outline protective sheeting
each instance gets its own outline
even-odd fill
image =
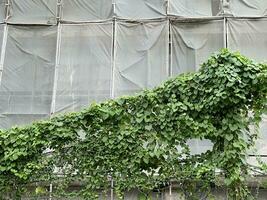
[[[223,26],[224,22],[223,20],[204,20],[202,21],[172,21],[171,24],[171,74],[174,75],[183,73],[188,72],[193,72],[199,69],[201,63],[203,63],[210,55],[212,53],[219,50],[224,47],[224,30]]]
[[[201,63],[207,59],[211,53],[217,51],[226,45],[224,38],[227,35],[227,46],[259,61],[266,60],[267,42],[267,36],[265,28],[267,24],[267,18],[253,19],[246,19],[226,18],[226,29],[224,29],[224,21],[218,18],[214,19],[203,19],[186,20],[172,19],[170,26],[168,19],[135,21],[116,20],[112,21],[71,24],[65,23],[54,26],[20,26],[0,24],[0,49],[4,47],[0,61],[3,65],[3,72],[0,72],[1,79],[0,88],[0,128],[8,128],[14,125],[27,124],[34,120],[50,116],[50,112],[63,112],[80,110],[94,101],[101,101],[126,94],[132,94],[146,88],[151,88],[158,85],[170,75],[191,71],[196,71]],[[265,117],[261,125],[262,133],[261,138],[258,142],[259,152],[267,155],[266,142],[267,119]],[[192,153],[204,152],[213,146],[208,141],[190,141]],[[3,31],[8,27],[8,32]],[[3,36],[7,34],[7,40]],[[57,28],[59,32],[57,38]],[[169,27],[171,31],[169,36]],[[171,45],[169,50],[169,41]]]
[[[89,0],[62,0],[62,9],[61,18],[63,21],[78,22],[90,21],[105,20],[111,18],[112,18],[113,12],[112,0],[93,0],[87,1]]]
[[[4,36],[4,33],[6,25],[4,24],[0,24],[0,53],[2,50],[2,45],[4,37],[3,39]],[[1,62],[0,64],[0,69],[2,69]],[[0,73],[0,78],[1,76],[1,71]],[[1,81],[1,77],[0,79]]]
[[[241,16],[266,16],[267,12],[267,1],[265,0],[230,0],[229,6],[230,10],[229,10],[232,15],[240,17]]]
[[[267,49],[267,28],[266,30],[267,24],[267,18],[255,19],[240,19],[230,18],[232,19],[228,19],[228,48],[235,51],[239,51],[243,54],[258,61],[266,61],[267,59],[267,53],[266,55]]]
[[[111,19],[112,17],[116,17],[126,19],[149,19],[162,18],[168,15],[173,15],[183,17],[207,17],[221,15],[231,15],[241,17],[253,16],[260,17],[267,15],[267,1],[263,0],[0,0],[0,22],[4,22],[7,10],[9,14],[8,23],[25,24],[56,24],[58,15],[62,21],[76,22],[95,21]],[[9,1],[10,5],[4,3]]]
[[[227,44],[228,44],[228,48],[234,51],[239,51],[243,54],[260,62],[267,61],[267,31],[265,27],[267,26],[267,18],[255,19],[238,19],[232,18],[227,20],[228,39]],[[258,153],[262,155],[267,155],[266,140],[267,142],[267,117],[264,115],[260,128],[261,126],[260,138],[257,142],[257,148],[259,152]],[[256,163],[254,160],[254,164]]]
[[[131,94],[146,88],[151,88],[160,84],[162,81],[167,79],[168,75],[168,34],[168,21],[163,21],[161,22],[134,23],[118,22],[116,23],[115,44],[115,69],[114,92],[115,96],[118,96],[126,94]]]
[[[193,155],[201,154],[207,152],[208,150],[212,150],[213,146],[213,144],[210,140],[202,139],[204,140],[196,139],[191,139],[187,141],[188,146],[189,144],[190,149],[190,153]]]
[[[119,0],[115,0],[115,15],[121,18],[132,19],[149,19],[158,18],[166,16],[167,2],[166,0]]]
[[[62,25],[61,32],[61,39],[58,72],[58,76],[56,92],[56,112],[80,110],[82,107],[87,106],[94,101],[101,101],[111,97],[112,60],[112,22],[105,23],[94,23],[78,25]]]
[[[22,123],[31,121],[36,118],[50,114],[52,95],[56,48],[56,27],[51,27],[29,26],[25,27],[17,26],[9,26],[7,40],[5,58],[4,62],[2,79],[0,89],[0,115],[4,118],[0,122],[0,127],[5,128]]]
[[[29,114],[31,115],[25,114],[0,114],[0,128],[3,129],[9,128],[13,126],[16,126],[30,124],[31,122],[40,120],[46,118],[50,117],[47,115]]]
[[[24,24],[56,24],[56,16],[57,4],[57,0],[10,0],[11,4],[10,8],[8,21],[9,23]]]
[[[260,131],[259,138],[257,142],[257,148],[258,152],[257,153],[261,155],[267,155],[267,144],[266,146],[267,138],[267,115],[264,115],[262,121],[260,125]]]
[[[3,23],[6,17],[5,1],[6,0],[0,0],[0,23]]]
[[[194,17],[213,16],[218,15],[221,7],[220,0],[169,0],[168,14],[171,15],[173,15],[185,17]]]

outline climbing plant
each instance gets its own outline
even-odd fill
[[[242,200],[253,198],[248,189],[246,181],[250,174],[251,167],[247,162],[248,152],[255,144],[261,115],[265,110],[267,86],[267,65],[255,62],[237,53],[233,53],[224,48],[220,53],[212,55],[201,67],[199,71],[195,73],[183,74],[169,80],[160,86],[152,90],[146,90],[135,96],[127,96],[97,104],[93,104],[88,108],[81,111],[56,116],[50,120],[40,121],[24,127],[14,127],[8,130],[0,130],[0,187],[2,198],[20,199],[22,194],[32,186],[52,183],[59,195],[77,195],[86,199],[92,199],[97,198],[98,191],[108,191],[112,182],[117,195],[123,199],[125,191],[136,188],[146,195],[149,191],[165,186],[171,181],[176,181],[187,198],[192,199],[195,188],[199,185],[206,191],[221,179],[227,190],[228,199]],[[192,154],[188,143],[189,139],[210,140],[213,145],[212,149],[198,154]],[[69,186],[74,183],[79,184],[79,190],[70,190]],[[40,192],[42,187],[38,186],[35,191]]]

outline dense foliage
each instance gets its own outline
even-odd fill
[[[96,196],[95,192],[99,190],[109,190],[111,178],[117,194],[122,197],[125,191],[135,187],[144,192],[169,184],[169,180],[175,180],[186,189],[188,199],[193,198],[190,189],[192,185],[201,182],[201,186],[207,188],[217,183],[217,176],[222,177],[228,191],[228,199],[242,200],[252,198],[246,186],[246,179],[250,173],[250,167],[247,163],[248,152],[254,145],[257,135],[258,124],[265,109],[267,85],[267,66],[248,59],[237,53],[232,53],[225,49],[218,54],[212,56],[196,73],[180,75],[167,81],[160,86],[152,90],[144,91],[136,96],[124,97],[98,104],[93,104],[87,109],[77,112],[57,116],[49,120],[37,122],[25,127],[15,127],[9,130],[1,130],[0,135],[0,189],[4,199],[4,194],[15,195],[11,198],[20,198],[20,193],[31,184],[36,182],[49,183],[55,183],[58,192],[67,191],[68,186],[74,182],[81,184],[81,190],[71,192],[87,199],[92,199]],[[213,149],[200,154],[191,154],[188,144],[189,139],[207,139],[213,143]],[[50,149],[53,153],[43,153]]]

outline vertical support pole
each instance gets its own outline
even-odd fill
[[[173,69],[172,62],[173,58],[172,55],[173,57],[172,53],[173,55],[172,48],[173,43],[172,38],[172,36],[173,32],[172,34],[171,23],[169,19],[169,52],[170,50],[169,55],[169,67],[170,65],[169,69],[170,68],[169,70],[170,76],[173,76]]]
[[[57,22],[59,22],[61,18],[62,14],[62,0],[57,0],[57,7],[56,11],[57,9],[56,18]]]
[[[53,185],[51,183],[49,186],[49,200],[53,200],[52,199]]]
[[[4,26],[4,30],[3,34],[1,51],[0,64],[0,86],[2,81],[2,76],[3,72],[4,64],[6,49],[7,40],[8,30],[8,26],[6,23]]]
[[[116,14],[116,9],[115,11],[116,7],[116,0],[112,0],[112,4],[113,14],[114,17]]]
[[[146,52],[147,58],[147,72],[146,83],[145,88],[140,88],[143,89],[147,89],[153,87],[153,85],[150,85],[152,77],[151,60],[150,49],[145,50],[148,52]],[[146,30],[146,22],[143,23],[143,22],[138,23],[141,25],[139,26],[145,26],[141,29],[144,30],[142,29]],[[146,40],[149,40],[150,36],[149,38],[149,35],[146,35]],[[145,31],[145,34],[149,34],[151,32],[149,31]]]
[[[55,108],[56,92],[57,88],[58,72],[60,56],[61,40],[61,31],[62,27],[61,23],[58,23],[57,35],[57,39],[56,54],[55,66],[54,79],[53,89],[52,96],[51,108],[50,112],[51,116],[55,113]]]
[[[114,188],[113,190],[114,187],[114,183],[112,175],[111,177],[111,200],[114,200]]]
[[[223,20],[224,20],[223,25],[223,44],[224,46],[222,47],[227,48],[227,30],[226,32],[227,26],[226,21],[226,17],[224,17]]]
[[[6,23],[8,19],[10,16],[10,3],[11,5],[10,1],[12,0],[6,0],[5,3],[5,17],[4,22]]]
[[[166,68],[168,76],[169,77],[171,76],[170,63],[170,52],[171,54],[170,43],[171,38],[170,35],[170,21],[167,17],[167,31],[168,29],[167,37],[168,37],[167,39],[168,41],[166,45],[167,52],[165,53],[167,54],[166,57]]]
[[[113,20],[113,28],[112,32],[113,34],[112,39],[113,37],[112,52],[112,71],[111,75],[112,73],[111,82],[111,98],[115,98],[115,67],[116,51],[116,42],[117,38],[116,40],[117,32],[116,34],[117,28],[117,23],[115,17]]]
[[[170,181],[169,188],[169,200],[172,200],[172,183]]]
[[[226,17],[224,17],[225,21],[225,35],[224,33],[225,37],[225,48],[229,48],[228,43],[228,34],[229,36],[228,31],[229,31],[228,28],[228,18]]]
[[[169,14],[170,2],[170,0],[166,0],[166,16],[170,15]]]
[[[168,36],[167,51],[167,63],[166,68],[167,66],[167,71],[168,77],[171,77],[170,62],[170,55],[171,51],[170,46],[170,21],[168,17],[169,12],[169,8],[170,4],[169,0],[167,0],[165,1],[166,5],[166,12],[167,20],[168,32]]]

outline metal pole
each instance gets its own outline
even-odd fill
[[[61,18],[62,14],[61,12],[62,10],[61,11],[62,6],[61,8],[62,3],[61,0],[58,0],[57,3],[57,12],[56,16],[57,22],[59,22]]]
[[[117,23],[115,17],[113,20],[113,46],[112,50],[113,48],[112,55],[112,70],[111,87],[111,98],[115,98],[115,73],[116,73],[115,69],[116,65],[115,67],[116,55],[116,42],[117,38],[116,40],[117,32],[116,34],[117,28]]]
[[[6,0],[5,3],[5,17],[4,22],[6,23],[9,17],[10,11],[10,0]]]
[[[225,21],[225,35],[224,33],[225,37],[225,48],[228,48],[228,18],[226,17],[224,17]]]
[[[111,200],[114,200],[114,188],[113,190],[114,184],[113,178],[111,175]]]
[[[168,17],[170,5],[170,0],[166,0],[167,5],[166,6],[166,14]]]
[[[4,28],[3,37],[1,51],[0,66],[0,84],[1,86],[2,76],[3,72],[4,64],[6,49],[7,40],[8,30],[8,25],[6,24],[5,23]]]
[[[172,200],[172,183],[170,181],[169,188],[169,200]]]
[[[170,43],[171,39],[170,30],[170,21],[167,17],[167,30],[168,28],[167,32],[168,30],[167,37],[168,37],[167,40],[168,41],[166,45],[166,51],[167,49],[166,56],[167,56],[166,59],[166,66],[168,77],[172,76],[171,75],[170,62],[171,62],[170,57],[171,59],[170,53],[171,55],[171,50],[170,46],[171,47]]]
[[[223,44],[224,46],[222,47],[227,48],[227,39],[226,26],[226,19],[224,16],[224,20],[223,18],[224,22],[223,20]]]
[[[172,63],[173,59],[173,55],[171,54],[173,54],[172,49],[173,43],[172,39],[173,31],[172,33],[172,29],[171,25],[172,26],[170,22],[169,23],[169,39],[170,37],[169,41],[169,45],[170,53],[169,52],[170,56],[169,54],[170,58],[169,57],[170,63],[169,62],[170,68],[170,70],[169,68],[170,72],[170,76],[173,76],[173,67]]]
[[[146,56],[147,54],[147,75],[146,80],[145,89],[152,87],[153,86],[149,84],[152,83],[151,78],[152,80],[152,76],[151,72],[152,72],[151,66],[151,62],[150,49],[147,49]],[[144,26],[144,29],[146,29],[146,23],[141,23],[140,26]],[[151,32],[153,31],[149,31],[147,36],[147,40],[149,40],[150,37],[149,34]],[[143,89],[142,87],[141,89]]]
[[[57,35],[57,39],[56,56],[55,64],[54,79],[54,83],[53,87],[52,100],[50,113],[51,115],[55,113],[55,106],[56,94],[57,86],[58,72],[60,56],[61,40],[61,23],[58,24]]]
[[[112,4],[113,14],[114,16],[116,13],[116,9],[115,11],[116,7],[116,2],[115,1],[117,0],[112,0]]]
[[[52,200],[52,198],[53,186],[54,185],[50,184],[49,189],[49,200]]]

